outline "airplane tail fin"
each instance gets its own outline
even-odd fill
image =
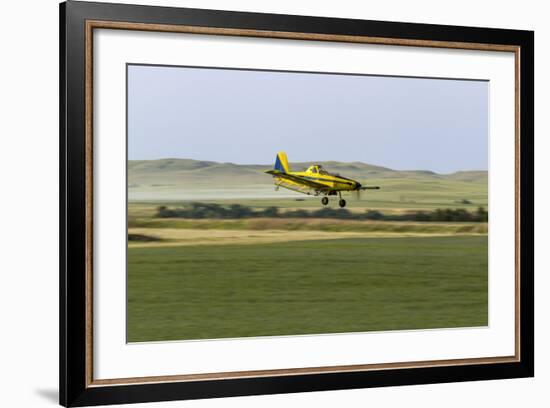
[[[285,152],[281,151],[277,153],[277,154],[274,167],[274,170],[277,170],[286,173],[290,172],[290,168],[288,162],[287,156]]]

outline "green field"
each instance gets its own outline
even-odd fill
[[[312,212],[321,208],[320,198],[283,190],[275,191],[272,178],[263,172],[273,165],[248,165],[186,159],[128,161],[128,338],[130,342],[370,331],[487,326],[487,240],[488,226],[486,222],[446,222],[395,221],[395,217],[417,211],[433,212],[437,209],[464,209],[474,214],[480,207],[487,208],[487,171],[471,171],[443,174],[420,170],[402,171],[364,163],[320,162],[325,168],[367,184],[380,186],[381,190],[367,190],[360,201],[354,194],[343,194],[354,219],[320,218]],[[285,216],[221,218],[213,214],[186,219],[174,214],[161,218],[157,207],[186,208],[191,202],[212,203],[227,207],[234,204],[260,211],[276,206],[280,214],[303,209],[314,215],[291,218]],[[360,218],[370,209],[394,217],[380,220]],[[290,163],[293,169],[300,170],[312,163]],[[332,197],[328,206],[339,211],[336,197]]]
[[[488,318],[487,275],[487,235],[473,236],[376,238],[348,238],[252,244],[128,247],[128,342],[146,341],[195,339],[414,329],[485,326]]]

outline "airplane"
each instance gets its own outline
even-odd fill
[[[315,164],[310,166],[304,171],[296,172],[290,170],[286,153],[282,151],[277,153],[274,168],[264,172],[273,176],[276,191],[280,187],[310,195],[318,196],[323,195],[321,202],[323,205],[327,205],[329,201],[328,196],[339,195],[339,206],[342,208],[346,206],[346,200],[342,199],[341,193],[344,191],[356,192],[358,196],[362,190],[377,189],[381,188],[378,186],[364,186],[357,181],[326,171],[321,165]]]

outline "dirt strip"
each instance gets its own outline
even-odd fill
[[[471,235],[486,235],[472,233],[462,234],[454,233],[398,232],[341,232],[307,231],[269,230],[258,230],[192,229],[148,228],[130,228],[128,234],[150,237],[157,240],[145,242],[139,241],[129,241],[129,248],[145,247],[187,246],[204,245],[243,245],[312,240],[324,240],[354,238],[386,238],[409,237],[425,237]]]

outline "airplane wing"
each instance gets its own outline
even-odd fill
[[[265,172],[274,176],[307,186],[308,187],[318,190],[327,190],[330,188],[324,184],[318,183],[313,181],[299,176],[293,175],[276,170],[269,170]]]

